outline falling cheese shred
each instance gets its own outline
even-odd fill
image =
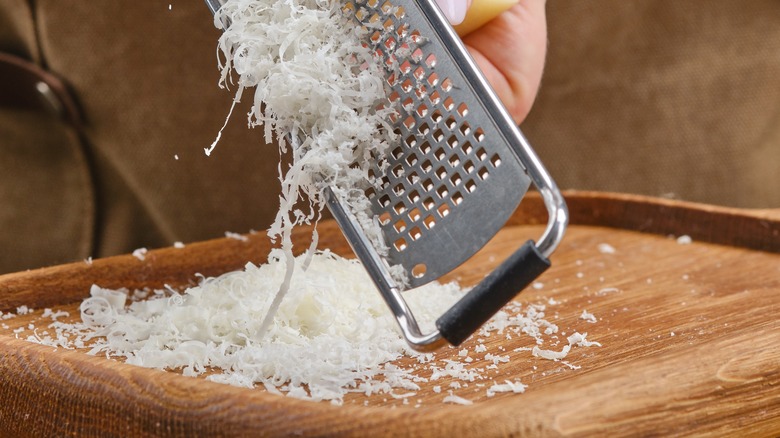
[[[279,141],[281,153],[290,155],[289,169],[279,168],[282,187],[279,212],[269,232],[272,237],[281,236],[293,226],[315,220],[324,206],[322,190],[326,186],[354,205],[356,211],[365,211],[365,197],[362,193],[371,181],[368,172],[369,165],[383,157],[394,135],[388,121],[394,110],[388,102],[383,70],[370,49],[362,44],[361,33],[367,31],[347,23],[339,2],[315,0],[227,0],[215,15],[215,25],[223,30],[219,41],[221,86],[229,86],[234,79],[238,84],[235,100],[239,100],[247,89],[253,89],[253,104],[248,117],[250,126],[263,125],[268,143],[275,137]],[[311,209],[308,213],[294,208],[303,195],[309,199]]]
[[[319,0],[227,0],[215,14],[215,25],[224,31],[219,40],[221,86],[227,87],[235,80],[238,86],[228,118],[247,89],[254,89],[253,104],[247,118],[250,126],[264,126],[266,142],[278,139],[281,154],[290,156],[289,168],[278,167],[281,189],[279,210],[268,232],[273,241],[280,237],[290,273],[293,265],[291,233],[294,226],[318,221],[326,201],[323,190],[326,186],[351,209],[369,239],[380,254],[386,254],[387,248],[364,193],[373,184],[367,168],[373,163],[383,161],[389,142],[395,137],[388,121],[394,110],[389,102],[382,68],[362,39],[366,30],[347,22],[340,3]],[[289,289],[290,283],[289,278],[281,284],[262,326],[267,327]],[[308,198],[308,211],[300,210],[299,202]],[[210,156],[220,138],[216,140],[205,152]],[[403,283],[405,276],[393,268],[394,275]]]

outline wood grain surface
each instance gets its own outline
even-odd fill
[[[44,308],[69,310],[73,314],[93,283],[115,288],[180,287],[196,283],[196,273],[215,275],[242,267],[247,261],[262,262],[269,246],[263,235],[251,235],[248,243],[228,238],[150,251],[143,262],[130,255],[0,276],[0,309],[7,312],[25,304],[36,311],[3,321],[7,328],[0,329],[0,430],[3,436],[258,436],[262,435],[349,436],[541,436],[732,435],[776,436],[780,435],[780,324],[775,316],[780,305],[780,215],[771,211],[744,211],[627,195],[572,192],[566,194],[573,221],[561,246],[552,257],[553,267],[516,299],[523,304],[546,303],[548,318],[566,332],[587,332],[589,340],[601,342],[601,347],[573,348],[565,362],[542,360],[516,348],[532,346],[530,339],[490,337],[485,344],[513,357],[495,371],[495,380],[518,379],[528,386],[526,393],[486,395],[483,387],[470,386],[456,393],[475,402],[468,407],[442,403],[443,395],[426,382],[414,400],[416,407],[385,396],[350,395],[342,406],[297,400],[265,392],[222,385],[169,372],[141,368],[71,350],[55,349],[25,341],[30,323],[43,328],[41,313]],[[473,259],[447,277],[473,285],[525,240],[540,236],[546,216],[538,196],[529,196],[499,235]],[[349,255],[349,249],[334,223],[320,224],[320,247]],[[298,248],[304,249],[310,233],[304,229],[297,232]],[[437,353],[437,360],[457,355],[458,349],[446,348]],[[598,318],[595,324],[579,318],[584,309]],[[675,237],[689,235],[693,243],[681,245]],[[473,352],[474,339],[463,346]],[[616,251],[603,251],[605,243]]]

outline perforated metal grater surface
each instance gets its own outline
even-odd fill
[[[436,33],[424,14],[417,13],[417,3],[407,0],[366,0],[347,2],[343,10],[369,31],[369,42],[385,65],[391,101],[395,102],[400,114],[394,125],[400,141],[387,158],[390,166],[384,172],[375,166],[373,172],[382,180],[379,189],[368,193],[374,214],[378,216],[390,250],[387,260],[391,265],[403,265],[408,272],[411,287],[419,286],[441,277],[468,259],[500,229],[517,206],[531,182],[520,162],[509,149],[493,121],[477,99],[469,78],[458,69],[443,44],[435,40]]]
[[[387,257],[380,257],[348,208],[330,189],[324,189],[328,207],[393,313],[406,340],[414,348],[422,351],[435,349],[446,341],[456,345],[464,340],[549,266],[547,258],[560,242],[567,223],[568,212],[559,190],[470,57],[461,42],[433,0],[344,0],[343,12],[365,30],[365,44],[373,49],[385,68],[390,100],[395,103],[398,113],[391,121],[399,140],[386,158],[390,166],[380,168],[378,159],[371,172],[380,182],[366,192],[390,250]],[[421,332],[387,266],[400,265],[408,272],[409,289],[433,281],[455,268],[476,253],[503,225],[516,208],[531,183],[540,191],[549,212],[548,226],[538,242],[529,241],[436,321],[437,330],[427,334]],[[205,0],[214,13],[222,0]]]

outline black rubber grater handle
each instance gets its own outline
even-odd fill
[[[459,345],[478,329],[523,289],[550,267],[550,261],[538,251],[533,241],[528,241],[454,305],[436,321],[436,325],[443,337],[452,345]]]

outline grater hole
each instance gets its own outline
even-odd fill
[[[418,161],[417,155],[413,153],[411,153],[405,160],[408,165],[411,166],[415,166]]]
[[[454,117],[450,116],[445,123],[449,130],[453,130],[456,128],[457,124],[456,119],[455,121]]]
[[[405,191],[405,186],[404,188],[403,184],[397,184],[393,189],[395,195],[399,197],[402,196]]]
[[[451,167],[452,166],[454,168],[458,167],[458,166],[460,163],[460,158],[456,155],[451,155],[448,161]]]
[[[431,114],[430,119],[436,124],[438,124],[443,118],[442,112],[437,109]]]
[[[383,27],[385,31],[391,30],[395,27],[395,23],[392,18],[388,18],[383,24]]]
[[[443,105],[446,110],[451,111],[454,107],[454,102],[453,98],[448,96],[444,101]],[[454,119],[449,119],[448,120],[448,125],[450,122],[450,120],[452,120],[452,128],[454,128],[455,124],[455,123]]]
[[[434,105],[438,105],[441,101],[441,97],[440,93],[436,90],[435,90],[429,95],[429,99]]]
[[[444,134],[442,130],[441,129],[437,129],[433,134],[432,136],[435,142],[439,143],[440,142],[441,142],[444,137]]]
[[[446,154],[443,148],[438,148],[434,153],[434,157],[439,161],[442,161],[446,158]]]
[[[400,100],[400,94],[396,91],[392,91],[389,95],[388,97],[391,102],[395,102],[399,100]]]
[[[451,199],[455,205],[459,205],[463,202],[464,198],[464,196],[459,192],[455,192],[457,193],[454,193]]]
[[[379,203],[382,207],[386,207],[385,208],[389,206],[391,202],[390,197],[386,194],[385,194],[379,198]]]
[[[475,169],[475,167],[473,163],[469,160],[464,163],[463,168],[467,173],[472,173]]]
[[[368,13],[367,12],[364,8],[360,8],[355,12],[355,16],[360,22],[364,21]]]
[[[367,3],[368,6],[375,9],[378,4],[379,0],[368,0]]]
[[[437,195],[438,193],[439,198],[444,199],[448,197],[449,193],[446,187],[444,186],[440,186],[436,191]]]
[[[434,198],[428,197],[422,203],[423,208],[428,211],[433,210],[435,207],[435,203],[433,199]]]
[[[368,187],[370,188],[366,189],[364,193],[365,193],[366,197],[370,199],[374,197],[376,194],[376,190],[372,187]]]
[[[409,26],[408,24],[402,23],[396,30],[396,34],[397,34],[399,38],[403,39],[407,36],[408,32]],[[406,47],[407,45],[402,43],[402,47]]]
[[[448,144],[450,148],[455,148],[457,147],[459,143],[457,137],[453,136],[451,136],[451,137],[447,139],[447,144]]]
[[[409,93],[412,91],[414,86],[412,81],[408,78],[406,78],[401,84],[401,86],[404,92]]]
[[[384,226],[385,225],[390,222],[391,218],[391,214],[388,212],[384,212],[380,215],[379,216],[379,220],[380,224]]]
[[[441,86],[441,87],[444,91],[448,92],[453,88],[453,84],[451,79],[450,78],[446,78],[442,81]]]
[[[460,175],[457,172],[450,177],[450,182],[451,182],[453,186],[457,186],[461,184],[462,183],[462,179]]]
[[[412,203],[416,203],[420,198],[420,197],[419,193],[415,190],[410,193],[409,192],[408,198]]]
[[[397,178],[398,178],[402,177],[404,173],[404,169],[402,165],[399,164],[392,169],[392,174]]]
[[[432,68],[437,64],[437,60],[435,54],[431,53],[425,60],[426,65],[430,68]]]
[[[396,9],[394,14],[396,18],[400,19],[404,17],[405,15],[405,8],[404,10],[403,6],[398,6]],[[403,24],[402,27],[405,26],[408,30],[408,26],[407,24]]]
[[[374,13],[369,19],[368,22],[371,23],[376,23],[380,21],[381,17],[378,13]]]
[[[426,73],[423,67],[417,67],[414,71],[413,75],[418,81],[422,81],[425,77],[425,73]]]
[[[405,139],[405,142],[408,147],[412,148],[416,145],[417,141],[415,136],[411,135]]]
[[[469,141],[465,141],[462,146],[462,149],[466,155],[470,155],[473,151],[473,147],[471,143]]]
[[[392,157],[396,160],[400,159],[403,153],[403,148],[399,146],[398,145],[391,153]]]
[[[397,78],[395,73],[391,73],[391,74],[387,76],[386,81],[391,87],[395,86],[397,82]],[[388,98],[388,100],[392,101],[392,100]]]
[[[427,123],[423,123],[419,126],[418,131],[419,133],[424,136],[427,135],[430,131],[430,129]]]
[[[423,103],[422,103],[417,107],[416,112],[419,117],[424,117],[427,115],[428,111],[428,107]]]
[[[478,128],[475,130],[474,137],[477,142],[481,142],[484,141],[485,136],[482,128]]]
[[[415,123],[415,120],[413,116],[408,116],[403,122],[404,126],[409,130],[410,130],[414,127]]]
[[[385,68],[389,70],[393,68],[393,67],[397,61],[397,60],[394,55],[390,55],[384,58],[384,62],[386,66]],[[382,52],[381,50],[377,50],[379,56],[382,56]]]
[[[468,180],[464,186],[469,193],[473,193],[476,189],[476,183],[472,180]]]
[[[419,220],[421,217],[421,213],[419,209],[420,208],[415,208],[411,210],[410,209],[408,216],[411,221],[411,222],[415,222]]]
[[[398,215],[400,215],[404,213],[407,209],[405,205],[401,202],[400,202],[394,206],[393,209],[396,213]]]
[[[424,55],[423,51],[419,48],[416,48],[412,53],[410,57],[411,57],[413,62],[419,64],[422,59]]]
[[[409,231],[409,236],[413,242],[414,241],[419,240],[422,236],[422,232],[420,228],[419,227],[415,227],[410,230]]]
[[[476,153],[476,157],[481,161],[483,161],[487,158],[487,154],[484,148],[480,148]]]
[[[390,36],[385,40],[384,45],[387,50],[394,50],[395,47],[397,42],[392,36]]]
[[[480,179],[485,180],[489,177],[489,173],[487,169],[488,168],[483,167],[477,173],[480,178]]]
[[[420,166],[423,171],[423,172],[427,173],[431,171],[432,167],[432,164],[430,160],[426,160]]]
[[[381,7],[382,12],[386,14],[390,13],[393,9],[394,6],[393,6],[392,2],[388,1],[384,2]]]
[[[439,216],[443,218],[449,215],[450,211],[450,209],[449,205],[445,203],[446,204],[442,204],[438,207],[437,208],[437,212]]]
[[[412,65],[411,64],[408,60],[404,60],[399,66],[399,69],[401,73],[405,75],[409,73],[411,70]]]
[[[465,136],[469,134],[471,130],[470,125],[468,124],[469,123],[465,121],[460,125],[459,129],[463,136],[464,135]]]
[[[433,72],[428,76],[427,81],[430,86],[434,87],[438,84],[439,80],[439,75],[435,72]]]
[[[436,170],[435,175],[441,180],[445,179],[447,175],[447,172],[445,168],[443,167],[441,167]]]
[[[402,233],[407,227],[407,226],[406,222],[401,219],[398,220],[398,221],[393,224],[393,228],[397,231],[395,232]]]
[[[462,117],[465,117],[468,113],[469,112],[468,107],[465,103],[462,103],[458,106],[457,110],[458,114]]]
[[[419,100],[420,100],[424,99],[427,95],[427,89],[425,86],[421,85],[415,89],[415,93],[418,99]]]
[[[496,168],[500,166],[502,161],[501,160],[500,156],[497,154],[495,154],[490,160],[491,164]]]
[[[407,243],[405,239],[403,238],[398,238],[393,244],[396,250],[400,252],[406,249],[407,247]]]
[[[402,101],[402,105],[405,110],[410,111],[414,108],[414,101],[415,100],[410,97],[408,97]]]
[[[414,43],[418,44],[424,41],[424,39],[421,34],[420,31],[416,29],[411,32],[410,36],[410,40]]]
[[[428,229],[430,230],[431,229],[435,226],[436,222],[434,217],[435,216],[431,215],[426,217],[423,221],[424,226]]]
[[[425,264],[417,264],[412,268],[411,273],[413,277],[418,278],[418,279],[423,277],[427,271],[427,268]]]
[[[416,184],[417,180],[418,182],[420,178],[417,172],[413,171],[410,175],[407,176],[407,179],[411,185]]]
[[[431,152],[432,148],[432,147],[429,142],[425,141],[420,146],[419,150],[420,150],[422,154],[428,154]]]
[[[431,179],[430,178],[423,181],[422,186],[423,190],[427,192],[430,192],[434,187],[434,185]]]

